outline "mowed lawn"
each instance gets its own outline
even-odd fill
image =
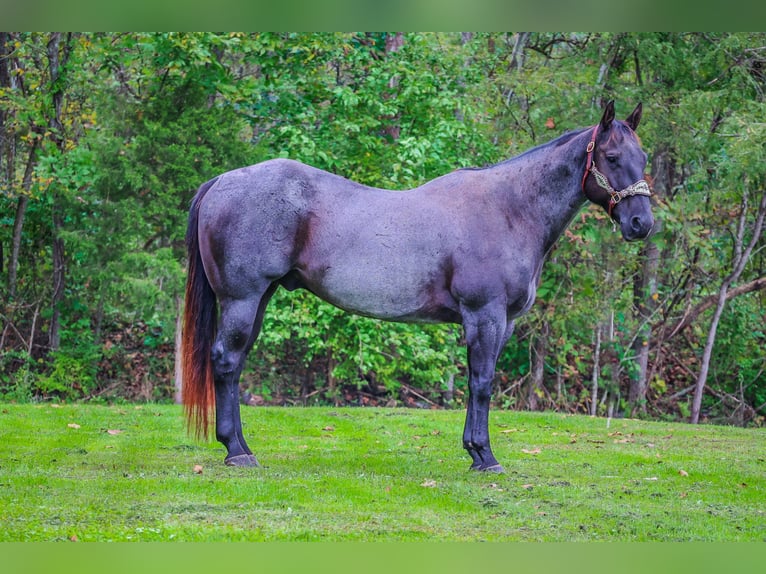
[[[186,434],[180,407],[173,405],[0,404],[0,541],[282,541],[318,540],[411,541],[766,541],[766,430],[613,419],[550,414],[492,411],[490,425],[494,451],[507,470],[501,475],[468,471],[470,460],[461,445],[464,411],[361,408],[309,408],[243,407],[244,433],[264,468],[240,469],[223,466],[224,449],[215,442],[197,443]]]

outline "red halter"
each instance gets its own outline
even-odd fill
[[[596,141],[599,124],[596,124],[593,129],[591,139],[586,149],[587,153],[586,166],[581,185],[584,194],[585,192],[585,182],[589,173],[591,169],[593,152],[595,148],[595,141]]]

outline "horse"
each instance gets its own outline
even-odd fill
[[[182,336],[182,393],[188,430],[207,439],[214,409],[216,439],[226,447],[226,466],[261,466],[243,437],[239,403],[239,380],[244,361],[260,332],[268,302],[278,288],[303,289],[348,312],[387,321],[462,324],[468,357],[468,397],[462,441],[476,471],[504,472],[491,450],[488,426],[492,384],[498,356],[514,330],[514,321],[532,307],[543,263],[557,239],[588,200],[603,208],[628,242],[646,238],[654,225],[649,186],[644,178],[647,157],[635,132],[642,116],[641,102],[624,121],[615,120],[614,101],[608,102],[597,125],[572,131],[490,167],[458,169],[407,191],[395,191],[370,187],[290,159],[274,159],[226,172],[201,185],[191,203],[187,234],[188,266]]]

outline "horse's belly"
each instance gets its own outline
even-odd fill
[[[427,274],[402,273],[402,270],[388,269],[383,265],[367,265],[358,261],[355,265],[342,268],[332,267],[314,277],[310,275],[304,277],[304,282],[308,288],[323,299],[340,308],[356,314],[391,321],[420,322],[441,322],[448,318],[448,312],[435,296],[435,290]]]

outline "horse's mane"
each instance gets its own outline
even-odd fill
[[[478,171],[490,169],[499,166],[507,164],[525,156],[550,148],[558,147],[567,143],[572,139],[593,128],[580,128],[565,133],[554,139],[527,150],[515,156],[497,163],[480,167],[469,167],[461,168],[461,170],[472,171]]]

